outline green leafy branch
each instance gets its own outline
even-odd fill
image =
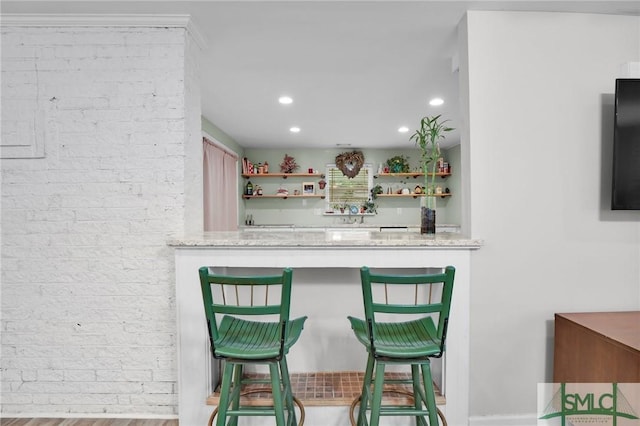
[[[421,151],[421,164],[424,175],[426,191],[434,192],[434,186],[437,160],[440,158],[440,149],[438,141],[445,138],[444,133],[455,130],[445,124],[450,120],[440,121],[441,115],[435,116],[426,116],[421,119],[420,127],[409,139],[414,141]],[[431,182],[429,185],[429,166],[431,166]]]

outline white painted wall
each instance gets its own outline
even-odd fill
[[[620,64],[640,60],[640,18],[601,15],[546,13],[468,12],[468,57],[461,61],[461,75],[468,75],[469,119],[468,140],[463,133],[463,159],[468,152],[470,164],[470,224],[472,236],[486,241],[483,248],[472,254],[470,405],[472,417],[534,414],[536,409],[536,383],[552,380],[553,312],[633,310],[640,308],[640,212],[612,212],[609,208],[609,195],[614,81]],[[477,421],[471,424],[523,424]]]
[[[172,250],[166,246],[167,231],[181,231],[188,217],[186,182],[193,184],[195,176],[185,171],[201,151],[199,90],[197,86],[195,50],[185,28],[71,28],[2,26],[2,137],[31,140],[33,130],[44,136],[44,158],[8,159],[2,160],[2,350],[2,415],[117,415],[172,416],[177,412],[175,298]],[[24,124],[38,120],[34,129]]]
[[[176,412],[173,259],[165,243],[167,230],[181,230],[187,220],[185,164],[193,164],[193,114],[198,113],[193,79],[187,77],[198,65],[185,51],[185,29],[83,28],[12,28],[2,25],[2,140],[24,133],[29,159],[2,160],[2,413],[72,413],[170,415]],[[463,196],[463,224],[487,244],[472,256],[471,367],[471,413],[477,419],[492,415],[519,417],[535,412],[535,383],[551,379],[552,313],[561,311],[636,309],[640,306],[640,214],[608,211],[606,144],[610,140],[612,83],[620,64],[640,61],[640,18],[587,15],[470,12],[469,17],[469,58],[461,58],[461,67],[468,62],[469,130],[461,148],[462,190],[471,192],[469,205]]]
[[[185,176],[184,181],[185,204],[184,217],[185,232],[200,232],[204,226],[203,173],[202,124],[201,113],[201,93],[199,64],[201,53],[201,47],[191,36],[185,37],[184,56],[184,123],[185,129],[184,142],[184,153],[185,159],[184,172]]]

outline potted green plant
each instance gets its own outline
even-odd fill
[[[377,199],[377,197],[379,194],[383,194],[383,190],[381,185],[377,184],[379,185],[377,185],[371,189],[371,198],[373,199]]]
[[[377,207],[375,203],[371,200],[368,200],[361,205],[362,209],[364,213],[375,214],[377,213]]]
[[[435,191],[435,182],[437,162],[440,156],[439,140],[445,138],[445,133],[455,130],[445,124],[450,120],[441,120],[441,115],[435,116],[426,116],[421,119],[420,126],[409,139],[414,141],[421,151],[421,159],[420,164],[424,177],[426,195],[421,198],[421,233],[425,233],[430,234],[435,233],[435,210],[436,206]]]
[[[408,158],[403,155],[398,155],[387,159],[386,163],[389,169],[389,173],[406,173],[410,170]]]

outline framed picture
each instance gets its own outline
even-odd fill
[[[315,193],[315,182],[303,182],[302,185],[302,195],[314,195]]]

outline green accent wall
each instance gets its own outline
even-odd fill
[[[346,217],[326,215],[324,213],[328,208],[324,199],[255,199],[243,200],[245,214],[252,215],[255,225],[279,225],[322,226],[341,225],[346,221],[361,222],[359,217]],[[335,163],[335,156],[351,150],[339,149],[263,149],[247,148],[244,155],[255,164],[269,162],[269,173],[279,173],[285,153],[293,157],[300,168],[296,172],[305,173],[311,168],[323,173],[327,164]],[[419,200],[412,198],[377,198],[376,202],[378,215],[364,217],[364,223],[376,226],[419,226]],[[443,152],[444,161],[450,161],[454,168],[454,174],[446,179],[437,179],[436,184],[451,190],[451,197],[437,199],[437,220],[439,224],[459,225],[461,213],[450,209],[460,209],[460,200],[453,200],[460,196],[454,188],[460,188],[460,175],[455,173],[460,163],[460,149],[453,149]],[[420,152],[416,149],[409,149],[362,149],[366,163],[371,164],[375,174],[381,164],[385,164],[387,159],[397,155],[407,156],[412,170],[419,170]],[[281,185],[292,194],[295,189],[301,190],[303,182],[318,182],[319,178],[290,177],[286,178],[268,178],[257,176],[242,180],[244,185],[249,179],[253,186],[260,185],[265,195],[273,195]],[[422,178],[395,178],[385,177],[374,179],[374,185],[380,184],[385,192],[390,187],[392,191],[405,187],[411,190],[424,182]]]
[[[346,218],[323,215],[327,207],[324,199],[254,199],[246,200],[239,198],[239,225],[243,226],[247,215],[251,215],[256,225],[273,225],[326,226],[341,224],[346,220],[360,221],[359,217]],[[324,174],[326,165],[335,163],[335,156],[353,149],[281,149],[267,149],[245,148],[206,118],[202,116],[202,130],[240,156],[239,168],[241,174],[242,158],[246,157],[255,164],[268,162],[270,173],[278,173],[285,154],[293,156],[299,166],[298,172],[305,173],[311,168]],[[437,199],[437,224],[460,225],[461,216],[460,169],[460,146],[443,151],[443,157],[452,165],[453,175],[445,179],[438,179],[436,183],[451,190],[452,197]],[[380,198],[375,201],[377,205],[377,215],[364,217],[364,223],[376,226],[384,225],[393,226],[419,226],[419,200],[412,198]],[[420,154],[414,147],[405,149],[362,149],[366,163],[371,164],[376,174],[380,164],[385,165],[387,159],[397,155],[403,155],[408,158],[412,170],[417,170]],[[286,187],[292,194],[295,189],[301,189],[303,182],[316,182],[320,179],[300,178],[261,178],[257,176],[249,179],[254,186],[259,185],[263,188],[264,194],[274,194],[280,186]],[[404,187],[411,189],[424,181],[420,178],[376,178],[373,185],[380,184],[386,193],[388,187],[394,190]],[[242,194],[248,179],[239,177],[238,193]]]
[[[203,116],[202,117],[202,130],[213,137],[228,148],[236,153],[240,156],[240,160],[244,155],[244,148],[241,146],[233,139],[229,136],[222,130]]]

